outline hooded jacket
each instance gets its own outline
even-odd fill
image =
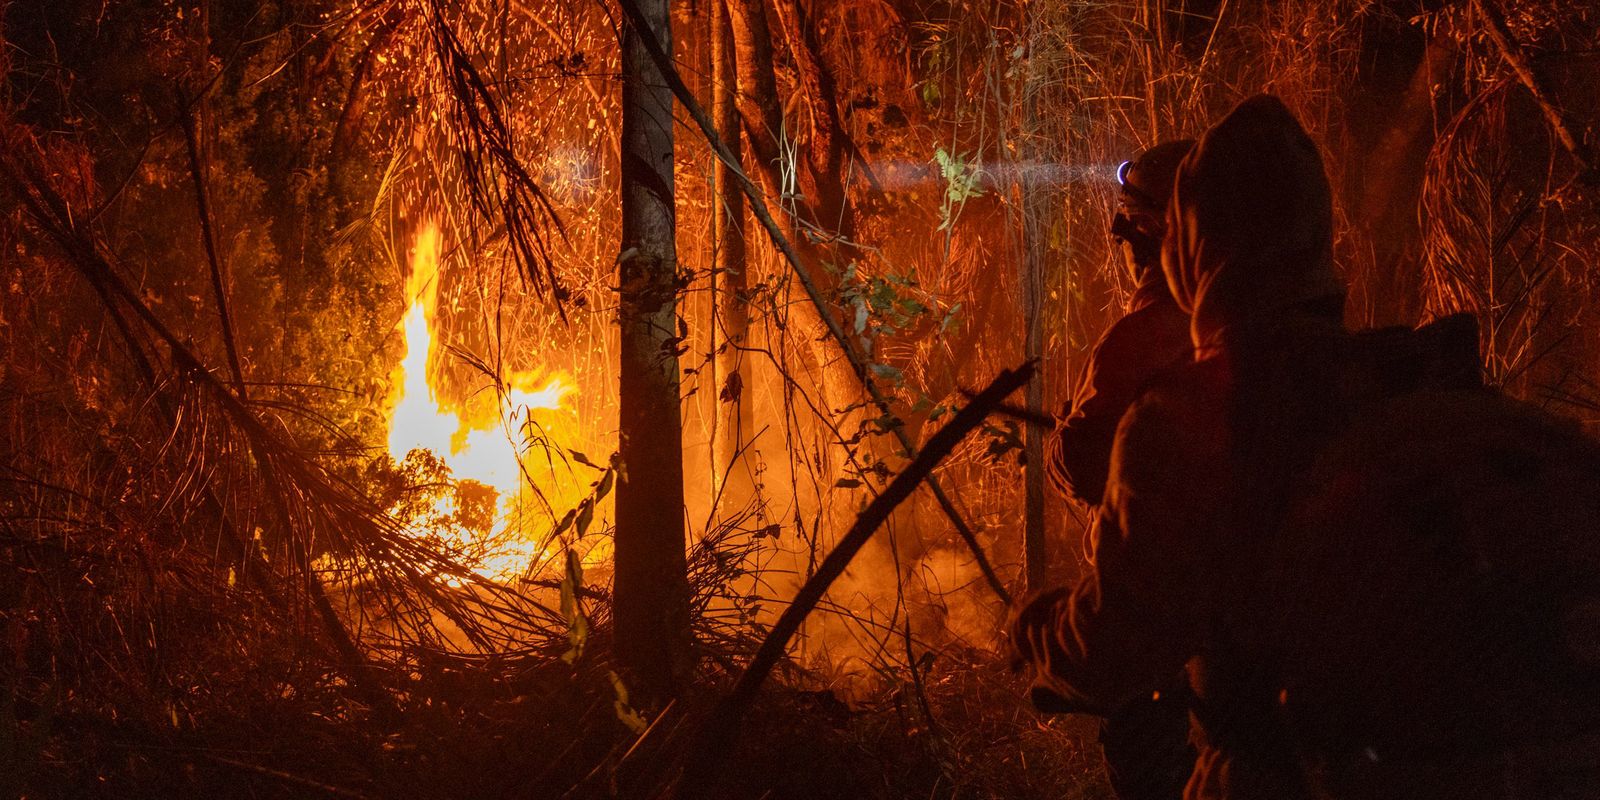
[[[1149,238],[1141,235],[1142,243],[1135,245],[1136,288],[1127,314],[1108,328],[1097,343],[1053,432],[1046,442],[1046,469],[1052,483],[1064,494],[1092,506],[1102,502],[1116,427],[1128,408],[1159,375],[1191,360],[1194,353],[1189,334],[1189,315],[1174,302],[1162,270],[1158,241],[1154,255],[1141,252]],[[1139,154],[1123,178],[1124,201],[1163,221],[1178,165],[1193,146],[1192,140],[1165,141]]]
[[[1593,621],[1600,618],[1600,447],[1527,409],[1471,386],[1453,349],[1475,332],[1449,319],[1424,330],[1350,334],[1339,323],[1340,290],[1331,268],[1327,183],[1314,147],[1281,102],[1256,96],[1208,132],[1179,171],[1163,261],[1176,302],[1190,311],[1198,360],[1147,392],[1124,417],[1117,433],[1105,500],[1094,522],[1095,564],[1077,585],[1041,596],[1019,613],[1011,629],[1016,648],[1037,669],[1036,689],[1098,713],[1159,689],[1165,676],[1187,664],[1201,752],[1185,795],[1188,800],[1591,797],[1600,780],[1600,655]]]
[[[1318,149],[1285,106],[1275,96],[1259,95],[1242,103],[1203,137],[1179,169],[1168,210],[1167,243],[1163,250],[1163,268],[1172,296],[1191,319],[1191,334],[1202,357],[1219,346],[1230,328],[1246,322],[1259,322],[1310,308],[1337,318],[1344,291],[1333,269],[1332,197]]]
[[[1111,451],[1118,423],[1131,405],[1161,374],[1190,361],[1193,353],[1189,332],[1189,316],[1179,308],[1168,291],[1163,274],[1157,271],[1147,274],[1135,292],[1128,314],[1107,329],[1088,360],[1069,404],[1046,443],[1047,473],[1058,490],[1091,506],[1101,503],[1109,470]]]
[[[1271,512],[1234,508],[1241,496],[1271,497],[1276,489],[1236,469],[1241,450],[1233,425],[1243,403],[1283,408],[1283,418],[1268,421],[1251,438],[1283,444],[1248,456],[1277,462],[1267,477],[1294,472],[1304,431],[1277,438],[1295,425],[1306,394],[1324,391],[1301,380],[1267,380],[1273,391],[1301,396],[1240,398],[1239,374],[1319,361],[1316,351],[1343,334],[1338,315],[1343,297],[1332,270],[1330,192],[1317,150],[1292,116],[1274,97],[1248,99],[1203,136],[1180,168],[1171,204],[1163,264],[1169,288],[1182,310],[1192,313],[1190,332],[1198,360],[1160,380],[1123,417],[1116,434],[1105,497],[1093,524],[1094,566],[1075,586],[1042,596],[1021,611],[1011,630],[1017,651],[1036,666],[1037,688],[1080,709],[1104,714],[1154,692],[1189,662],[1192,685],[1206,713],[1198,715],[1206,736],[1187,798],[1291,798],[1307,796],[1290,753],[1252,734],[1271,718],[1271,682],[1253,674],[1218,641],[1261,559],[1250,543],[1248,517]]]

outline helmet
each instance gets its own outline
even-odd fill
[[[1160,143],[1140,153],[1135,159],[1125,162],[1119,167],[1117,175],[1126,202],[1152,214],[1159,216],[1164,214],[1179,165],[1195,144],[1193,139],[1183,139]]]
[[[1135,159],[1124,162],[1118,167],[1117,177],[1121,187],[1120,211],[1114,216],[1110,233],[1116,238],[1127,242],[1133,247],[1135,260],[1143,270],[1159,266],[1161,242],[1165,223],[1165,212],[1179,166],[1194,145],[1194,140],[1184,139],[1160,143],[1140,153]]]

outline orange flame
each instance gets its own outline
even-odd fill
[[[475,531],[458,524],[428,526],[426,533],[445,536],[454,550],[467,555],[468,565],[481,577],[498,581],[514,580],[545,554],[526,529],[534,511],[532,486],[528,486],[514,433],[538,415],[556,412],[573,387],[560,377],[552,377],[540,384],[532,373],[511,375],[493,419],[477,421],[466,419],[444,406],[427,370],[434,348],[441,238],[437,226],[430,222],[419,231],[411,261],[411,275],[407,282],[408,310],[402,323],[406,353],[391,378],[398,396],[389,418],[389,454],[399,463],[414,450],[429,450],[447,466],[456,481],[472,481],[494,489],[497,494],[496,518],[490,531]],[[435,515],[442,520],[455,513],[456,497],[447,491],[434,504]]]

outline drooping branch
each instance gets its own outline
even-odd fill
[[[516,154],[512,131],[492,93],[445,14],[444,0],[428,0],[427,22],[430,41],[450,99],[451,129],[463,138],[455,152],[462,161],[465,183],[472,207],[482,219],[502,222],[516,264],[537,292],[553,295],[557,312],[564,317],[563,302],[569,293],[560,283],[551,259],[550,229],[563,239],[567,236],[555,206]]]
[[[284,542],[293,554],[284,571],[309,605],[351,687],[380,714],[396,710],[376,669],[337,612],[320,579],[323,569],[312,562],[319,552],[342,552],[374,568],[367,574],[373,585],[401,590],[405,608],[439,614],[460,628],[474,645],[488,647],[490,632],[474,614],[505,612],[497,604],[510,599],[548,621],[559,617],[552,611],[506,587],[479,579],[472,571],[412,537],[345,479],[318,464],[242,397],[236,394],[124,279],[107,244],[73,214],[68,202],[24,151],[35,147],[24,133],[0,129],[0,190],[16,197],[24,213],[61,252],[96,295],[126,342],[141,378],[156,395],[156,407],[168,421],[176,419],[175,386],[191,388],[243,442],[248,451],[247,468],[255,470],[274,503]],[[257,582],[276,607],[275,570],[267,564],[260,543],[250,540],[230,518],[220,499],[207,492],[203,500],[221,521],[232,558],[244,565],[243,578]],[[437,576],[450,576],[475,587],[473,593],[444,595],[436,584]],[[164,350],[170,374],[158,374],[154,358],[159,348]],[[422,632],[431,616],[409,626]]]
[[[893,414],[888,398],[872,377],[869,365],[835,317],[829,312],[827,300],[814,277],[805,266],[795,247],[780,229],[758,187],[739,166],[739,162],[717,132],[714,122],[686,85],[659,41],[646,34],[641,40],[680,104],[689,112],[719,160],[732,168],[755,216],[796,276],[831,338],[844,354],[855,376],[868,393],[874,405],[884,414]],[[1009,605],[1012,598],[986,557],[977,539],[935,477],[930,476],[927,485],[941,508],[971,552],[988,585],[998,598]],[[635,0],[620,0],[620,5],[630,24],[642,30],[649,30]],[[902,426],[896,426],[892,432],[908,455],[917,450]]]
[[[140,350],[140,343],[119,314],[119,305],[126,305],[151,333],[168,348],[176,368],[210,391],[211,399],[236,415],[236,421],[254,444],[272,435],[245,407],[243,401],[213,376],[180,338],[172,332],[117,274],[96,243],[74,224],[65,200],[53,192],[48,182],[24,161],[0,159],[0,174],[21,202],[26,212],[60,247],[83,278],[93,288],[124,333],[131,349]],[[353,685],[377,706],[390,704],[371,677],[371,667],[337,616],[314,578],[304,583],[334,648],[349,668]],[[238,543],[252,562],[258,562],[252,543],[246,540]],[[150,371],[150,365],[140,352],[141,371]],[[236,539],[241,536],[230,522],[225,526]],[[146,378],[154,381],[153,370]],[[261,572],[260,577],[265,581],[267,573]]]

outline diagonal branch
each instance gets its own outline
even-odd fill
[[[1593,151],[1575,130],[1573,124],[1551,98],[1549,91],[1527,57],[1513,37],[1502,13],[1493,0],[1473,0],[1473,5],[1486,20],[1489,34],[1505,60],[1535,101],[1553,132],[1562,145],[1579,163],[1581,180],[1592,185],[1600,185],[1600,166]]]
[[[729,750],[732,736],[762,683],[781,659],[806,618],[876,530],[886,521],[892,512],[926,480],[941,461],[1008,396],[1030,382],[1036,367],[1031,361],[1014,370],[1005,370],[929,440],[913,460],[860,514],[851,528],[838,542],[781,615],[728,696],[713,711],[699,744],[688,751],[690,760],[679,785],[683,791],[710,793],[722,758]]]
[[[248,397],[229,308],[221,258],[217,248],[205,169],[201,159],[194,115],[195,105],[187,101],[180,90],[178,101],[180,124],[183,130],[194,190],[198,216],[204,247],[208,260],[213,293],[217,307],[226,354],[234,382],[234,390],[242,400]]]

